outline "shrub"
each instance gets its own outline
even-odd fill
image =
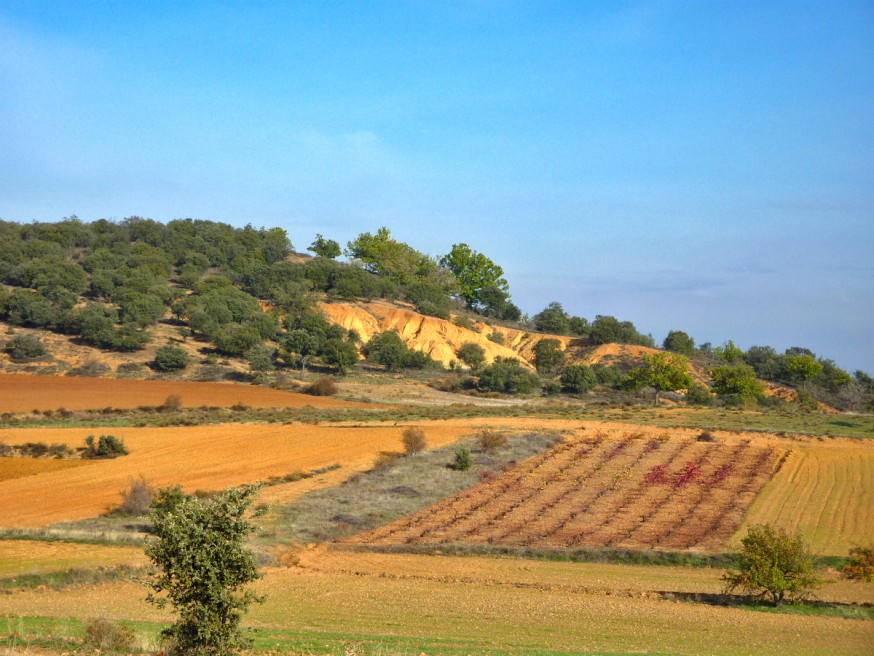
[[[424,431],[420,429],[412,427],[408,427],[403,431],[402,442],[406,455],[411,456],[427,449],[427,442]]]
[[[462,448],[456,451],[454,461],[451,468],[460,471],[466,471],[470,469],[473,463],[470,452],[467,448]]]
[[[378,455],[374,462],[373,469],[375,471],[384,471],[389,469],[397,463],[403,455],[402,453],[390,451],[381,451]]]
[[[457,354],[462,361],[472,369],[479,369],[485,361],[485,351],[483,347],[474,343],[465,343],[458,349]]]
[[[538,341],[534,348],[534,361],[538,372],[545,373],[551,372],[562,363],[565,357],[564,351],[561,348],[561,342],[556,339],[549,338]]]
[[[115,372],[117,378],[134,378],[143,374],[144,370],[144,366],[136,362],[127,362],[118,365]]]
[[[171,345],[165,345],[156,350],[154,362],[154,367],[159,371],[174,371],[184,369],[190,364],[190,358],[187,352],[183,349],[179,347]]]
[[[712,393],[704,386],[700,384],[694,383],[688,386],[685,396],[686,402],[691,405],[705,406],[709,406],[713,405],[714,398]]]
[[[122,439],[116,437],[112,435],[101,435],[96,443],[93,435],[90,435],[85,438],[85,446],[82,457],[86,459],[108,459],[128,454],[128,451]]]
[[[496,431],[486,430],[482,430],[478,435],[478,445],[485,451],[490,452],[505,447],[507,444],[507,437],[502,433]]]
[[[303,393],[315,396],[332,396],[337,394],[339,389],[334,379],[327,377],[313,382],[302,389]]]
[[[703,430],[697,437],[697,441],[702,442],[715,442],[716,440],[715,436],[708,430]]]
[[[453,318],[453,322],[456,326],[470,330],[474,330],[475,327],[473,321],[468,317],[464,315],[457,315]]]
[[[488,340],[500,345],[505,345],[505,339],[503,334],[498,332],[491,332],[487,337]]]
[[[157,409],[162,412],[174,412],[179,411],[182,407],[182,399],[180,395],[176,394],[169,394]]]
[[[851,562],[844,567],[841,571],[842,577],[852,580],[857,580],[870,583],[874,583],[874,548],[870,547],[855,547],[850,550]]]
[[[7,346],[11,360],[18,362],[27,362],[41,359],[48,354],[48,350],[39,338],[35,336],[22,334],[14,336]]]
[[[477,386],[481,391],[492,391],[510,394],[524,393],[531,392],[539,383],[537,376],[523,368],[517,359],[511,359],[496,358],[494,362],[483,370],[480,374]]]
[[[117,514],[133,516],[140,516],[148,514],[155,492],[151,485],[142,477],[132,481],[128,489],[122,491],[122,503],[116,510]]]
[[[99,377],[107,375],[110,371],[110,367],[104,363],[93,359],[89,359],[79,366],[71,369],[67,372],[66,376]]]
[[[738,571],[727,571],[723,576],[727,593],[737,589],[761,597],[770,597],[774,606],[779,606],[786,597],[803,597],[807,591],[821,583],[820,579],[814,574],[814,558],[800,536],[788,534],[785,530],[766,524],[751,526],[746,537],[743,538]]]
[[[134,633],[130,628],[115,622],[100,618],[90,619],[85,628],[85,645],[93,648],[97,651],[111,651],[131,653],[134,647]]]
[[[563,369],[560,378],[560,382],[565,392],[581,394],[586,392],[594,387],[598,383],[595,372],[587,365],[578,364],[580,365],[569,365]]]

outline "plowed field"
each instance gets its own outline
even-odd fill
[[[334,427],[229,424],[197,427],[85,429],[13,429],[2,431],[8,443],[41,442],[78,446],[89,433],[110,432],[124,441],[131,454],[111,460],[90,461],[86,466],[44,472],[0,482],[0,527],[31,527],[98,516],[121,502],[120,493],[141,475],[157,487],[180,483],[186,491],[219,489],[298,471],[306,472],[338,463],[342,467],[313,478],[266,488],[260,496],[263,501],[286,500],[314,488],[338,484],[354,472],[369,469],[380,450],[400,450],[403,426]],[[429,446],[437,448],[453,442],[471,430],[467,427],[425,426]]]
[[[0,577],[11,577],[32,574],[41,574],[69,569],[92,568],[99,566],[105,567],[121,564],[143,565],[147,562],[141,547],[124,547],[62,542],[47,542],[23,540],[0,540]]]
[[[3,457],[0,460],[0,482],[44,473],[55,472],[90,464],[87,461],[37,458]]]
[[[825,442],[794,450],[779,473],[765,487],[752,507],[744,525],[732,541],[737,545],[748,524],[768,522],[802,534],[815,550],[821,553],[844,555],[854,546],[874,544],[874,450],[869,446],[842,443],[835,445]]]
[[[624,548],[647,548],[711,550],[722,547],[741,523],[744,513],[780,462],[783,450],[765,440],[726,438],[719,442],[701,442],[692,437],[647,438],[633,432],[617,435],[602,431],[591,437],[577,437],[523,463],[503,475],[416,514],[352,538],[354,542],[374,544],[479,543],[516,546],[562,547],[605,546]]]
[[[230,383],[205,383],[173,381],[37,376],[22,374],[0,374],[0,412],[29,412],[33,410],[55,410],[62,408],[72,410],[95,409],[108,407],[125,408],[160,405],[171,395],[179,395],[184,407],[215,406],[227,407],[239,403],[255,407],[374,407],[362,403],[281,391],[258,386]]]

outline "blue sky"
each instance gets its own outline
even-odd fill
[[[504,266],[515,301],[531,315],[555,299],[576,315],[616,315],[661,340],[670,329],[685,329],[699,342],[806,346],[850,369],[874,370],[874,2],[729,1],[573,2],[475,0],[358,2],[56,2],[0,0],[0,218],[24,222],[76,215],[85,220],[141,215],[165,221],[183,216],[285,228],[300,251],[319,233],[342,242],[383,225],[418,249],[438,256],[464,241]]]

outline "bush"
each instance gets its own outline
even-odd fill
[[[534,348],[534,361],[538,372],[545,373],[551,372],[564,361],[565,356],[564,352],[561,348],[561,342],[556,339],[549,338],[538,341]]]
[[[184,369],[190,364],[190,358],[187,352],[183,349],[179,347],[171,345],[165,345],[156,350],[154,362],[154,367],[159,371],[174,371]]]
[[[685,396],[686,402],[690,405],[705,406],[709,406],[713,405],[714,398],[712,393],[704,386],[693,382],[687,389]]]
[[[337,394],[339,389],[334,379],[327,377],[313,382],[302,389],[303,393],[315,396],[332,396]]]
[[[765,524],[751,526],[746,537],[743,538],[738,572],[728,571],[723,576],[727,593],[739,588],[746,593],[761,597],[769,597],[774,606],[779,606],[787,596],[791,598],[802,597],[812,588],[820,584],[820,580],[814,573],[814,559],[809,549],[798,535],[791,535],[782,529]]]
[[[403,431],[402,441],[404,449],[407,455],[410,456],[425,450],[427,447],[427,442],[424,431],[420,429],[412,427],[408,427]]]
[[[376,458],[372,469],[375,471],[384,471],[389,469],[397,463],[403,456],[403,454],[399,452],[387,451],[381,451]]]
[[[7,344],[7,349],[12,360],[18,362],[28,362],[44,358],[48,354],[48,350],[38,337],[31,335],[17,335]]]
[[[466,471],[470,469],[473,463],[470,452],[467,448],[462,448],[456,451],[454,461],[451,467],[457,471]]]
[[[396,332],[388,331],[373,336],[365,346],[365,354],[368,361],[384,365],[388,371],[400,371],[406,369],[422,369],[434,362],[427,354],[410,349]]]
[[[67,372],[66,376],[99,377],[107,375],[110,371],[110,367],[106,364],[96,360],[91,359],[86,361],[81,365],[71,369]]]
[[[492,364],[482,370],[477,383],[478,390],[491,391],[512,394],[527,393],[534,389],[539,383],[537,376],[523,368],[517,359],[511,359],[496,358]]]
[[[122,491],[122,504],[116,509],[116,513],[123,515],[136,516],[141,516],[148,513],[154,497],[155,491],[151,485],[142,477],[132,482],[127,490]]]
[[[101,618],[89,620],[85,628],[85,645],[93,648],[97,651],[111,651],[132,653],[134,646],[134,633],[129,627]]]
[[[841,571],[842,577],[852,580],[856,580],[874,584],[874,548],[868,547],[855,547],[850,550],[851,562],[844,567]]]
[[[172,394],[167,396],[161,405],[157,409],[161,412],[174,412],[179,411],[182,407],[182,399],[180,395],[176,394]]]
[[[458,357],[473,370],[479,369],[485,361],[485,351],[483,347],[477,344],[468,342],[462,345],[457,352]]]
[[[491,332],[487,337],[488,340],[494,343],[501,345],[505,345],[505,339],[503,334],[498,332]]]
[[[93,435],[90,435],[85,438],[85,446],[82,457],[86,459],[105,459],[114,458],[123,455],[127,455],[128,451],[123,440],[112,435],[101,435],[96,443]]]
[[[502,433],[496,431],[486,430],[482,430],[478,436],[478,445],[485,451],[490,452],[505,447],[507,444],[507,437]]]
[[[570,365],[564,368],[561,373],[560,380],[563,390],[569,393],[583,394],[597,385],[597,381],[596,375],[592,368],[586,365],[578,364],[580,365]]]

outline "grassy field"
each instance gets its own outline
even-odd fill
[[[781,470],[765,487],[750,509],[741,528],[731,541],[732,546],[738,545],[748,526],[757,523],[771,523],[801,534],[820,553],[844,555],[854,546],[867,546],[874,543],[874,449],[861,444],[827,443],[805,445],[793,451]]]
[[[245,623],[258,629],[257,650],[339,655],[351,643],[358,644],[365,654],[567,654],[571,653],[744,654],[785,654],[789,643],[793,654],[868,654],[874,644],[874,622],[830,617],[761,613],[742,608],[670,600],[664,593],[719,589],[719,570],[546,563],[510,559],[464,558],[333,554],[318,548],[302,553],[298,567],[269,570],[257,588],[268,595],[266,604],[253,607]],[[40,625],[80,630],[81,622],[93,616],[149,623],[137,625],[142,644],[154,648],[157,624],[169,616],[143,603],[145,588],[130,581],[55,590],[26,590],[3,600],[8,626],[15,626],[18,618],[53,618],[20,622],[37,638]],[[822,590],[819,596],[839,604],[872,599],[870,588],[836,581]]]

